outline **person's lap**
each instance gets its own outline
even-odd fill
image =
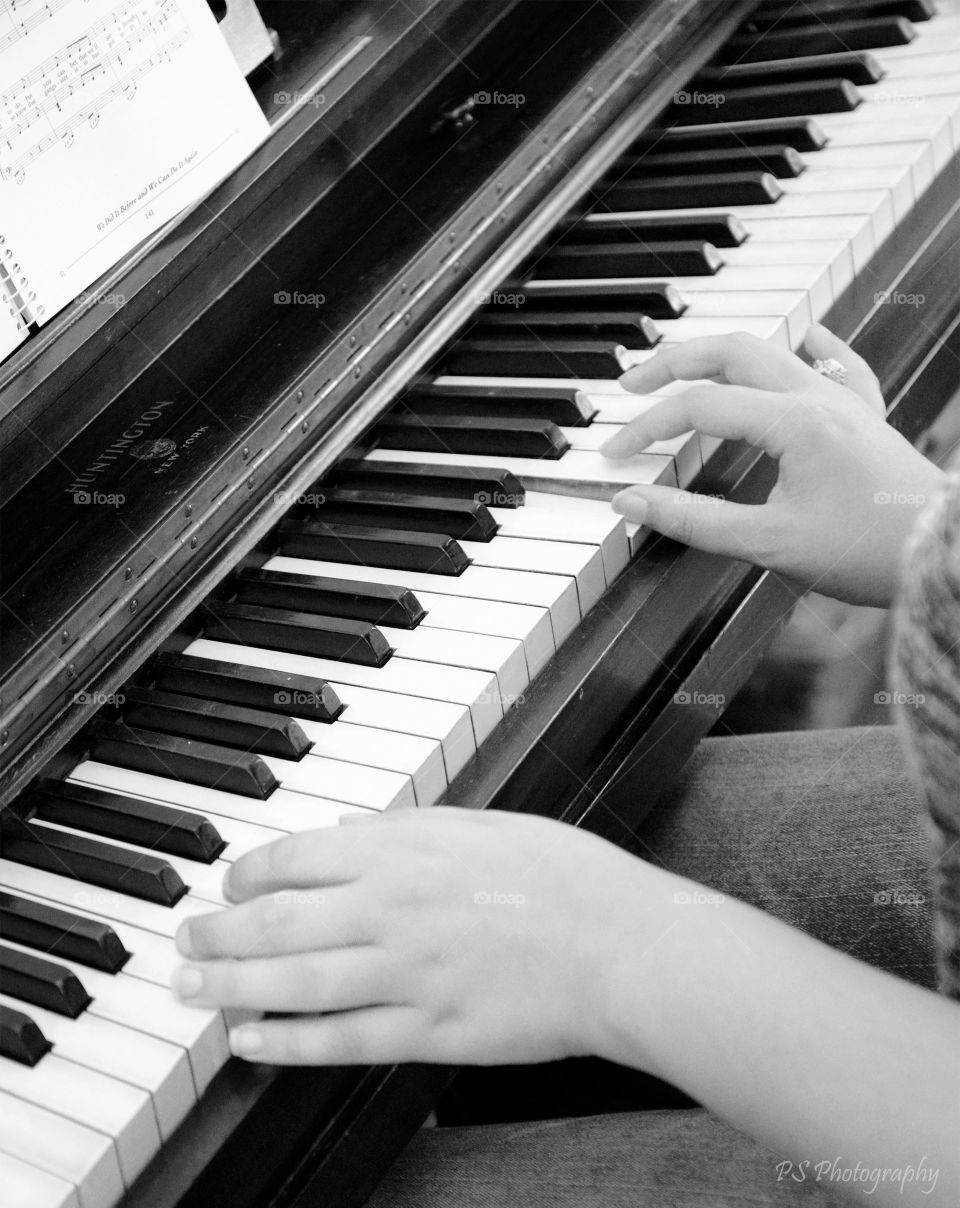
[[[716,895],[736,896],[863,960],[926,986],[934,985],[932,937],[926,886],[927,848],[920,821],[922,809],[892,726],[831,731],[716,738],[703,741],[671,795],[659,805],[639,837],[645,858],[702,883],[713,892],[690,909],[723,909]],[[792,1178],[777,1156],[699,1108],[622,1112],[529,1122],[421,1129],[369,1201],[371,1207],[482,1208],[515,1204],[615,1208],[648,1204],[657,1208],[777,1204],[791,1198],[824,1207],[841,1201],[829,1182]]]

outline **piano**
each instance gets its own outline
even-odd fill
[[[448,804],[541,812],[630,845],[644,818],[748,676],[795,602],[792,584],[745,564],[700,553],[626,526],[606,502],[623,481],[657,481],[750,503],[764,499],[775,468],[755,450],[690,434],[616,465],[598,457],[601,440],[651,402],[620,389],[617,374],[665,342],[743,329],[795,349],[813,319],[851,341],[877,370],[894,425],[916,437],[957,388],[960,237],[960,3],[919,0],[608,0],[409,0],[401,5],[260,0],[280,51],[251,81],[272,124],[271,138],[218,189],[0,365],[3,569],[0,921],[0,1186],[10,1208],[279,1208],[361,1204],[455,1074],[430,1066],[278,1070],[229,1059],[223,1016],[180,1007],[168,991],[177,921],[218,907],[226,862],[281,833],[336,823],[345,812]]]

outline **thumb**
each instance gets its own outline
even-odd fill
[[[660,486],[628,487],[614,497],[611,505],[614,511],[635,523],[643,525],[670,538],[710,553],[722,554],[765,566],[766,506],[736,504],[717,497]]]
[[[813,324],[808,328],[804,341],[805,348],[812,360],[834,358],[842,364],[847,372],[844,386],[859,396],[875,411],[881,415],[885,414],[886,408],[877,378],[866,361],[842,340],[820,324]]]

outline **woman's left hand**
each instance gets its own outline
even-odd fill
[[[440,808],[371,816],[347,825],[290,836],[239,858],[226,877],[225,893],[237,906],[188,920],[176,936],[180,952],[191,960],[175,974],[174,987],[183,1002],[204,1007],[236,1007],[294,1015],[235,1027],[230,1044],[238,1056],[278,1064],[343,1064],[412,1061],[483,1064],[537,1061],[613,1050],[617,1041],[605,1035],[605,984],[623,950],[642,962],[668,928],[678,880],[589,833],[536,816]]]

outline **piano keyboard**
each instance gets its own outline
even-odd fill
[[[231,860],[284,834],[335,824],[345,814],[432,805],[637,552],[643,535],[609,511],[610,497],[627,483],[691,484],[718,446],[692,432],[625,462],[607,462],[598,451],[604,440],[657,400],[626,394],[616,376],[663,344],[741,329],[796,349],[808,324],[822,317],[960,151],[960,4],[925,21],[924,4],[855,5],[842,23],[828,5],[813,27],[794,15],[770,25],[785,3],[767,0],[721,60],[689,85],[690,104],[674,106],[671,128],[645,134],[596,187],[593,208],[567,225],[511,288],[523,305],[490,306],[449,350],[433,382],[412,390],[379,425],[377,448],[335,469],[282,522],[273,558],[234,577],[231,597],[209,604],[199,634],[179,652],[161,654],[110,724],[94,729],[88,757],[63,781],[42,781],[26,799],[31,813],[0,858],[0,1178],[8,1208],[110,1208],[157,1153],[228,1058],[228,1017],[179,1005],[168,991],[180,921],[222,907],[221,874]],[[696,100],[721,91],[724,105]]]

